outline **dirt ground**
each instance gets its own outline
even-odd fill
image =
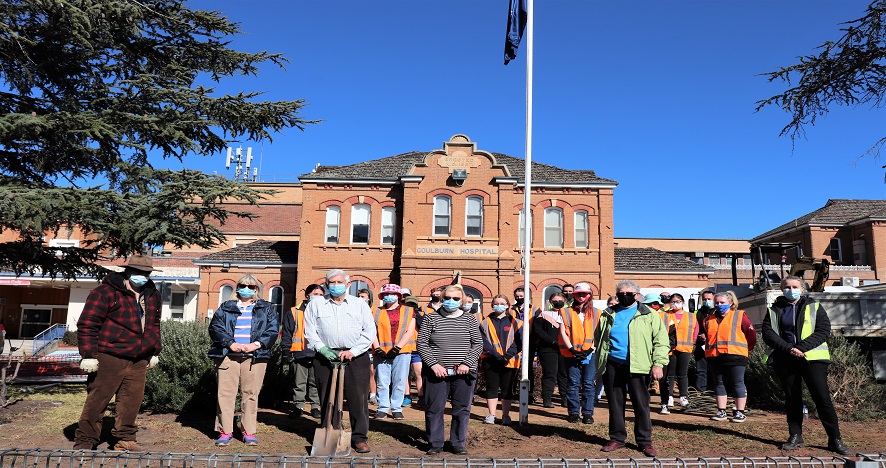
[[[833,456],[826,449],[827,438],[819,422],[812,417],[803,425],[807,448],[791,452],[780,451],[777,447],[788,437],[784,414],[752,410],[747,421],[742,424],[710,421],[708,410],[697,411],[676,409],[669,415],[653,414],[653,437],[660,457],[821,456]],[[477,397],[473,409],[468,438],[469,457],[489,458],[605,458],[599,448],[607,441],[608,410],[604,397],[594,414],[595,424],[570,424],[565,421],[565,408],[530,407],[528,425],[508,427],[484,424],[482,420],[487,413],[484,399]],[[142,414],[139,418],[139,442],[145,450],[165,452],[307,454],[318,422],[310,417],[289,418],[286,412],[262,408],[259,413],[258,447],[247,447],[237,441],[224,448],[214,447],[213,414]],[[3,448],[67,449],[72,447],[73,433],[85,395],[82,386],[70,386],[25,395],[23,400],[0,410],[0,430]],[[404,412],[405,420],[370,420],[371,457],[420,457],[428,447],[424,437],[424,412],[408,407]],[[841,428],[844,440],[855,453],[886,453],[886,419],[861,422],[842,422]],[[608,455],[617,458],[642,457],[629,434],[627,447]],[[632,412],[628,409],[628,431],[633,430]],[[106,418],[106,430],[112,425],[112,419]],[[653,395],[653,403],[658,403],[658,397]],[[438,456],[455,456],[445,452]],[[108,448],[104,442],[98,449]]]

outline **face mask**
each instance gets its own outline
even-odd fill
[[[520,306],[523,304],[524,300],[524,298],[515,298],[515,305]]]
[[[461,300],[450,299],[451,300],[447,300],[443,301],[443,306],[446,311],[451,312],[458,310],[461,303]]]
[[[551,304],[554,309],[561,309],[565,306],[565,302],[563,301],[552,301]]]
[[[237,290],[238,295],[239,295],[243,298],[247,299],[252,297],[255,295],[256,291],[252,289],[246,288],[242,288]]]
[[[507,305],[499,304],[495,304],[497,305],[493,305],[493,311],[497,313],[501,313],[506,311],[508,307]]]
[[[431,303],[439,303],[441,299],[441,297],[439,296],[431,296]]]
[[[703,302],[703,306],[705,307],[712,308],[714,307],[714,301],[712,300],[704,300]]]
[[[130,274],[129,281],[133,286],[140,287],[146,284],[148,280],[148,278],[142,275],[131,275]]]
[[[316,295],[312,295],[314,296],[309,296],[308,301],[314,301],[316,299],[321,298],[324,296]]]
[[[784,289],[783,292],[786,299],[792,302],[800,298],[802,293],[802,289]]]
[[[683,303],[681,302],[670,303],[671,308],[674,309],[678,310],[683,308]]]
[[[347,291],[347,286],[342,284],[333,284],[328,286],[328,291],[332,297],[339,297],[343,295]]]
[[[369,299],[367,298],[360,298],[367,304],[369,304]]]
[[[717,311],[721,314],[725,314],[726,313],[730,310],[731,306],[730,304],[720,304],[716,305],[716,307]]]
[[[573,294],[569,293],[564,293],[564,297],[566,301],[572,301],[573,299]]]
[[[590,298],[590,294],[583,294],[578,296],[574,296],[575,300],[579,303],[583,303],[587,302]]]
[[[629,307],[634,304],[635,300],[635,292],[617,292],[616,295],[618,299],[619,304],[623,307]]]
[[[652,309],[657,311],[661,309],[661,305],[656,303],[652,303],[650,304],[646,304]]]
[[[391,304],[399,301],[397,300],[399,299],[397,295],[386,295],[383,297],[383,301],[387,304]]]
[[[469,303],[466,303],[461,305],[461,309],[466,312],[470,311],[472,309],[473,305],[473,303],[467,304]]]

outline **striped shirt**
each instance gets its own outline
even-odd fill
[[[464,364],[476,371],[479,357],[483,349],[483,341],[478,322],[473,315],[460,312],[459,316],[448,316],[439,310],[425,316],[424,321],[417,338],[417,348],[424,364],[430,367],[439,364],[448,369]]]
[[[234,330],[234,338],[236,343],[243,344],[248,344],[252,342],[251,336],[253,309],[255,304],[254,302],[246,305],[238,301],[237,305],[241,315],[238,316]]]

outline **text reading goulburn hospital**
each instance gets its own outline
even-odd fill
[[[488,256],[498,255],[498,247],[478,247],[460,246],[456,247],[444,246],[416,246],[416,254],[421,255],[437,256],[442,257],[457,257]]]

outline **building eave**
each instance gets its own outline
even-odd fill
[[[301,178],[301,183],[330,184],[364,185],[396,185],[401,181],[398,179],[360,179],[338,178],[316,178]]]
[[[532,181],[530,186],[534,187],[569,188],[583,187],[586,188],[609,189],[613,189],[617,187],[618,183],[605,182],[556,182],[536,181]],[[525,186],[525,182],[517,182],[517,187],[521,187]]]

